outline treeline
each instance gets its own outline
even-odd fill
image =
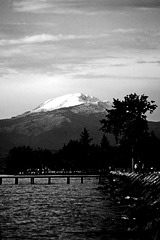
[[[16,174],[21,173],[25,174],[30,173],[34,173],[41,174],[45,172],[48,168],[49,164],[52,160],[53,156],[51,152],[51,151],[45,149],[45,150],[39,148],[37,149],[32,149],[31,147],[27,146],[18,146],[20,147],[15,147],[9,151],[9,153],[7,157],[6,156],[5,173],[12,174]]]
[[[30,173],[35,173],[40,174],[52,172],[71,172],[73,173],[84,172],[88,173],[100,171],[108,171],[108,169],[111,164],[111,159],[114,151],[105,135],[103,135],[102,139],[99,145],[92,144],[93,139],[91,138],[88,130],[85,127],[83,131],[80,135],[80,140],[70,140],[68,144],[65,145],[59,150],[55,153],[53,153],[49,150],[44,150],[39,148],[37,149],[33,149],[28,146],[23,146],[15,147],[9,151],[8,155],[5,162],[5,172],[14,174],[21,173],[25,174]]]
[[[93,139],[91,138],[88,130],[85,127],[83,131],[80,135],[79,140],[71,140],[59,150],[55,153],[53,153],[49,150],[43,149],[33,149],[28,146],[22,146],[16,147],[10,150],[5,160],[5,167],[4,169],[5,173],[14,174],[22,173],[23,174],[28,174],[32,173],[39,174],[62,172],[65,173],[69,172],[72,173],[76,173],[81,172],[88,173],[107,172],[111,169],[122,168],[126,170],[131,168],[131,158],[135,157],[134,158],[135,163],[137,167],[136,171],[142,171],[153,168],[159,170],[160,168],[159,158],[160,152],[160,141],[153,133],[144,141],[139,146],[135,152],[134,150],[134,155],[130,156],[130,152],[127,147],[126,142],[125,145],[111,146],[105,134],[103,136],[98,146],[92,143]]]

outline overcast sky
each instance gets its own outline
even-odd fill
[[[115,98],[123,99],[125,95],[136,92],[138,95],[144,94],[149,96],[149,100],[154,100],[159,107],[148,119],[153,120],[160,121],[160,0],[0,0],[0,119],[14,116],[33,109],[38,105],[48,99],[70,93],[79,92],[85,93],[102,99],[111,101]]]

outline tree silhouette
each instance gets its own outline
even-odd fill
[[[52,153],[48,150],[45,149],[43,150],[39,148],[35,150],[34,150],[28,146],[18,146],[20,147],[15,147],[9,151],[8,158],[7,156],[6,163],[6,172],[11,173],[17,173],[21,172],[25,173],[30,172],[42,173],[42,170],[47,173],[48,171],[48,167],[50,163],[52,160]]]
[[[80,150],[81,148],[80,155],[80,160],[79,164],[83,170],[87,171],[91,165],[90,161],[91,151],[91,144],[92,138],[90,138],[90,136],[89,132],[85,127],[82,133],[81,131],[79,143],[80,143]]]
[[[110,144],[105,134],[104,133],[100,143],[101,150],[104,151],[108,150],[110,146]]]
[[[105,170],[105,171],[109,169],[109,167],[111,164],[111,149],[112,149],[108,140],[105,134],[103,134],[100,144],[100,152],[99,161],[101,165],[100,166],[101,169]]]
[[[148,127],[146,113],[148,111],[151,113],[155,110],[157,106],[154,102],[154,101],[149,102],[148,100],[148,96],[143,95],[139,96],[135,93],[133,94],[127,95],[122,101],[114,99],[113,102],[113,108],[109,110],[107,110],[107,119],[105,119],[101,120],[101,124],[103,125],[101,129],[105,132],[112,133],[115,137],[117,142],[126,141],[126,140],[134,144],[140,139],[148,133]]]
[[[106,119],[101,119],[102,128],[100,129],[106,133],[111,133],[115,136],[116,142],[120,144],[120,145],[124,145],[126,146],[130,156],[133,151],[137,154],[138,148],[138,147],[149,135],[148,130],[148,126],[146,113],[148,112],[152,113],[156,108],[157,106],[154,101],[148,101],[148,96],[142,95],[140,96],[135,93],[131,94],[124,97],[124,100],[120,101],[119,99],[113,99],[113,108],[107,111]]]
[[[16,147],[10,150],[9,153],[8,158],[7,156],[6,167],[8,172],[16,173],[21,172],[27,172],[25,171],[29,168],[32,168],[33,163],[34,163],[33,159],[32,150],[28,145],[28,147],[24,146],[19,146],[21,147]]]
[[[68,144],[63,146],[62,150],[61,154],[62,152],[63,159],[63,163],[62,161],[63,168],[67,171],[72,171],[72,172],[76,171],[79,167],[80,150],[80,145],[78,141],[76,140],[70,140]]]
[[[80,140],[79,140],[82,145],[82,146],[87,147],[89,146],[92,140],[92,138],[90,138],[89,132],[85,127],[83,131],[80,135]]]

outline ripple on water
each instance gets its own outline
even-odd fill
[[[98,190],[98,185],[96,180],[89,180],[84,181],[84,184],[80,184],[77,180],[72,180],[69,185],[63,180],[58,180],[50,185],[37,183],[42,183],[41,179],[37,179],[35,185],[20,183],[19,185],[7,184],[0,186],[0,239],[4,240],[13,239],[25,239],[29,240],[36,239],[36,240],[43,239],[72,239],[76,240],[81,239],[121,239],[116,236],[115,238],[115,232],[117,231],[119,215],[118,210],[109,196],[106,197],[102,191]]]

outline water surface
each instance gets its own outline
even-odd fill
[[[11,239],[15,240],[20,239],[24,239],[28,240],[33,239],[39,240],[44,239],[71,239],[75,240],[82,239],[126,239],[118,234],[123,226],[122,218],[122,213],[109,194],[99,189],[98,179],[85,179],[83,184],[80,183],[80,179],[71,179],[71,184],[66,184],[66,179],[52,179],[52,185],[47,185],[47,179],[35,179],[35,184],[31,185],[28,179],[20,179],[18,185],[14,185],[13,180],[5,179],[0,187],[0,239],[5,240]]]

